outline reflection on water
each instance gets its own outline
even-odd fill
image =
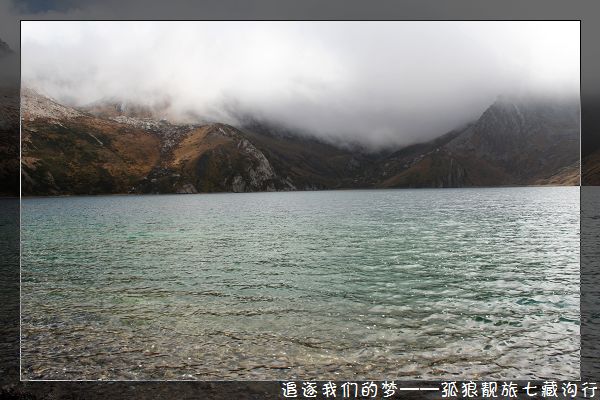
[[[342,191],[154,196],[123,196],[25,199],[22,206],[22,371],[24,379],[373,379],[579,378],[579,188],[500,188],[494,189]]]

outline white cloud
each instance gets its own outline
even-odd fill
[[[191,112],[213,119],[232,120],[226,108],[234,104],[241,111],[314,132],[333,140],[356,141],[371,145],[403,144],[431,138],[478,116],[498,95],[526,91],[559,93],[577,91],[579,86],[579,22],[184,22],[65,22],[35,21],[22,24],[22,76],[26,82],[59,99],[70,99],[80,104],[111,97],[135,102],[150,103],[170,99],[175,114]]]

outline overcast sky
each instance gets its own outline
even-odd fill
[[[58,100],[81,105],[104,99],[112,99],[148,105],[169,102],[168,118],[180,119],[197,115],[209,120],[236,123],[235,113],[244,113],[276,122],[336,141],[357,142],[374,147],[407,144],[430,139],[478,117],[498,96],[534,92],[548,95],[577,94],[579,89],[579,22],[182,22],[127,22],[23,21],[22,26],[22,78],[25,83]]]

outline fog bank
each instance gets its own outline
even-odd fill
[[[22,82],[60,101],[80,106],[106,100],[146,105],[166,104],[164,116],[178,121],[205,120],[238,123],[239,115],[248,115],[311,133],[326,140],[344,143],[356,142],[372,148],[413,143],[430,139],[478,117],[499,95],[542,94],[552,97],[579,94],[579,22],[216,22],[130,22],[24,21],[22,25]]]

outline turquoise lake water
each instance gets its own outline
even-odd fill
[[[22,379],[198,379],[202,380],[335,379],[528,379],[533,378],[578,379],[579,370],[579,187],[323,191],[271,193],[28,198],[22,201],[21,313]]]

